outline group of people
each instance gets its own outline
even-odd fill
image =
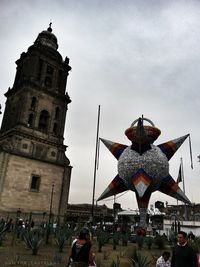
[[[198,258],[196,253],[191,246],[189,246],[187,239],[187,234],[183,231],[179,231],[177,237],[177,243],[173,249],[172,251],[171,262],[170,259],[170,252],[166,251],[164,251],[162,255],[158,259],[156,263],[156,267],[198,267]]]
[[[168,251],[164,251],[161,256],[157,259],[156,263],[156,267],[198,267],[198,260],[196,252],[193,249],[188,243],[187,238],[187,234],[183,231],[179,231],[177,237],[177,243],[173,249],[172,254]],[[71,251],[68,264],[68,267],[81,267],[96,266],[94,259],[96,257],[92,251],[91,235],[88,228],[83,228],[80,232],[78,237],[73,242],[71,247]],[[171,260],[170,258],[171,255]]]

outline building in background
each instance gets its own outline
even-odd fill
[[[64,60],[58,51],[58,45],[56,36],[52,32],[51,23],[49,28],[39,34],[34,43],[28,48],[27,52],[23,52],[20,57],[16,62],[17,66],[16,74],[13,87],[8,89],[5,95],[7,99],[0,132],[0,212],[14,212],[19,209],[24,212],[49,213],[64,215],[67,207],[71,173],[70,161],[65,154],[67,146],[64,143],[64,134],[65,122],[68,106],[71,101],[66,91],[67,77],[71,69],[67,56]]]
[[[81,204],[68,204],[68,206],[66,216],[66,221],[68,222],[83,223],[90,222],[91,224],[91,213],[92,205],[90,204],[83,203]],[[105,204],[103,205],[95,205],[94,208],[94,224],[99,223],[103,224],[106,223],[114,223],[114,210],[110,208],[108,208]]]

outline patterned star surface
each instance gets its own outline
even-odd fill
[[[98,199],[98,201],[117,194],[130,190],[136,193],[136,197],[139,208],[147,209],[151,194],[155,191],[159,191],[176,199],[191,205],[190,201],[169,173],[169,161],[188,136],[189,134],[156,146],[152,144],[160,134],[160,130],[153,125],[151,126],[143,126],[143,118],[139,118],[137,121],[137,126],[133,125],[124,132],[133,144],[130,146],[124,145],[101,138],[101,140],[118,161],[118,173]]]

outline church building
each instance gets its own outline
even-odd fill
[[[64,143],[64,133],[65,123],[68,105],[71,101],[66,89],[68,74],[71,69],[68,58],[63,59],[61,55],[58,51],[58,45],[56,36],[52,32],[51,23],[48,29],[40,32],[33,45],[28,48],[27,52],[23,52],[20,57],[16,62],[17,68],[13,87],[8,89],[5,94],[6,100],[6,104],[0,132],[0,212],[14,212],[19,209],[23,212],[48,213],[51,212],[57,215],[64,215],[66,212],[69,192],[71,173],[72,168],[69,160],[65,154],[67,146]]]

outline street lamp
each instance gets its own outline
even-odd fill
[[[52,212],[52,205],[53,201],[54,187],[54,180],[52,183],[51,197],[50,202],[49,215],[49,224],[50,224]]]
[[[47,227],[46,238],[46,239],[45,243],[48,244],[49,242],[50,230],[50,226],[52,211],[53,196],[54,192],[54,180],[52,183],[51,197],[50,201],[49,214],[49,219]],[[44,212],[43,215],[44,217]]]

